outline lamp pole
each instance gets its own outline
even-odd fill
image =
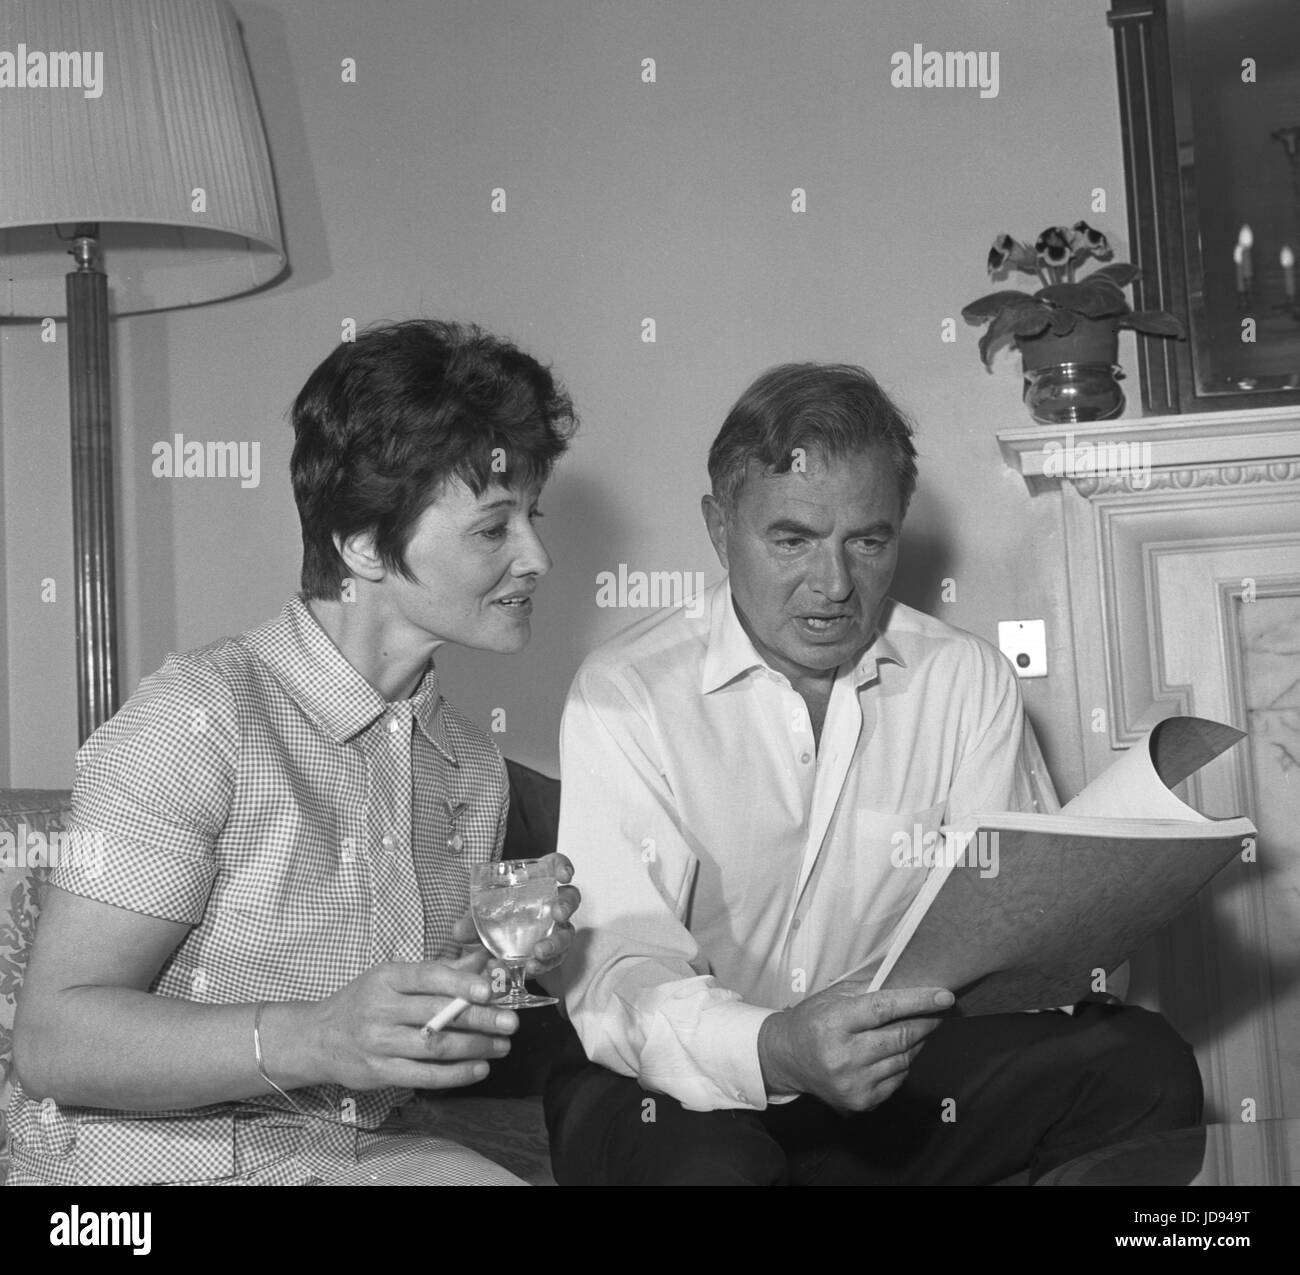
[[[41,83],[63,82],[59,90],[5,93],[0,115],[0,319],[67,314],[75,577],[64,593],[74,593],[78,736],[82,742],[116,712],[123,681],[116,641],[115,511],[108,282],[104,262],[113,270],[113,315],[170,310],[247,294],[277,279],[286,265],[272,167],[239,24],[230,0],[0,0],[0,29],[23,36],[19,49],[52,50]],[[196,204],[192,196],[201,176],[206,198]]]
[[[98,224],[77,225],[70,250],[77,267],[65,277],[68,315],[74,558],[76,566],[76,646],[79,741],[83,741],[117,709],[116,656],[115,551],[107,278],[96,266]]]

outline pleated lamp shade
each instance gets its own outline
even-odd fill
[[[188,306],[246,293],[275,280],[286,263],[269,153],[236,20],[227,0],[5,0],[0,12],[0,316],[63,316],[65,275],[72,266],[67,238],[76,224],[97,223],[104,270],[110,281],[110,312],[123,314]]]

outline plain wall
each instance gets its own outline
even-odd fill
[[[310,370],[340,338],[342,323],[423,315],[477,320],[556,365],[577,402],[584,426],[541,504],[555,567],[538,594],[531,647],[516,657],[440,654],[448,696],[486,726],[495,707],[505,709],[503,752],[555,773],[558,720],[568,682],[586,651],[641,613],[594,606],[601,570],[719,572],[698,511],[707,447],[731,402],[760,369],[791,358],[864,363],[917,419],[921,474],[895,594],[993,640],[998,619],[1046,619],[1051,675],[1023,686],[1060,787],[1071,793],[1082,779],[1059,502],[1055,492],[1033,497],[1001,458],[994,431],[1029,424],[1014,354],[985,372],[959,309],[988,289],[983,261],[996,231],[1032,238],[1043,226],[1086,219],[1128,246],[1114,60],[1106,0],[888,0],[636,0],[392,0],[366,8],[344,0],[236,2],[271,143],[292,275],[259,296],[114,323],[123,694],[171,650],[192,648],[271,618],[297,584],[300,540],[286,472],[291,440],[284,413]],[[0,690],[10,709],[0,740],[0,783],[49,787],[70,783],[76,731],[65,336],[43,345],[36,326],[0,326],[1,552]],[[262,482],[153,478],[151,446],[179,432],[187,439],[260,441]],[[891,88],[890,53],[924,49],[998,51],[1000,90]],[[342,82],[341,59],[356,58],[357,83]],[[807,190],[807,212],[791,211],[793,188]],[[642,342],[642,318],[655,318],[657,342]],[[491,212],[491,191],[505,188],[507,211]],[[640,78],[645,57],[656,59],[656,83]],[[56,601],[41,602],[43,579],[56,580]],[[956,319],[957,341],[943,341],[944,319]]]

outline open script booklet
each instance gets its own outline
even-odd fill
[[[976,1015],[1069,1006],[1093,990],[1096,970],[1112,973],[1149,938],[1179,914],[1206,883],[1249,845],[1257,830],[1247,818],[1210,820],[1181,801],[1170,789],[1244,737],[1240,730],[1200,718],[1174,717],[1160,723],[1057,814],[989,813],[944,828],[929,876],[898,927],[869,988],[945,986],[957,995],[957,1013]]]

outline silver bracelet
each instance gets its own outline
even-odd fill
[[[253,1038],[256,1066],[259,1077],[272,1089],[278,1094],[285,1099],[294,1110],[305,1115],[290,1096],[270,1077],[265,1068],[260,1033],[260,1026],[263,1013],[269,1002],[260,1002],[257,1007],[254,1020],[253,1031]]]
[[[253,1038],[256,1066],[259,1077],[272,1089],[287,1102],[292,1110],[304,1118],[352,1129],[358,1128],[354,1122],[340,1120],[317,1113],[304,1111],[285,1090],[280,1087],[266,1072],[260,1034],[260,1026],[263,1013],[269,1002],[260,1002],[256,1009],[253,1027]]]

